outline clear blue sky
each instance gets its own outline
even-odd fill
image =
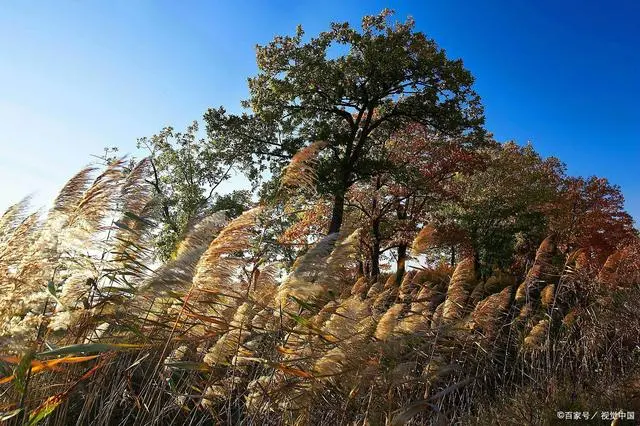
[[[570,174],[604,176],[624,189],[629,212],[640,219],[640,24],[640,1],[418,1],[414,2],[346,1],[171,1],[147,0],[97,1],[41,1],[2,1],[0,19],[0,210],[31,192],[37,192],[36,202],[43,205],[68,178],[106,146],[119,146],[123,152],[134,152],[136,138],[152,134],[168,124],[180,129],[194,119],[200,119],[207,107],[222,105],[237,111],[240,100],[247,96],[246,78],[255,73],[255,43],[266,43],[276,34],[292,34],[299,22],[310,35],[326,29],[330,21],[359,21],[362,15],[377,13],[386,6],[397,11],[396,19],[414,16],[418,29],[435,39],[452,57],[461,57],[477,79],[476,88],[485,103],[488,129],[500,140],[531,141],[544,156],[555,155],[567,163]]]

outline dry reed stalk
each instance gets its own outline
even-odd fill
[[[388,290],[393,288],[396,287],[396,277],[392,274],[388,276],[384,284],[383,289],[384,290]]]
[[[348,357],[344,350],[339,347],[334,347],[326,353],[314,364],[313,369],[314,375],[319,376],[335,376],[341,374],[346,365]]]
[[[617,271],[621,261],[622,257],[621,251],[616,251],[608,257],[605,263],[599,272],[597,277],[597,281],[603,285],[610,288],[616,286],[617,278]]]
[[[494,273],[488,278],[484,284],[484,289],[487,294],[493,294],[502,291],[505,287],[509,287],[515,285],[515,277],[501,271],[494,271]]]
[[[149,169],[149,159],[145,158],[136,164],[123,181],[120,192],[118,210],[122,213],[119,219],[113,223],[116,227],[114,237],[116,241],[112,253],[115,257],[113,267],[115,269],[138,272],[137,276],[131,276],[131,279],[140,279],[148,275],[148,269],[139,270],[138,265],[147,265],[152,264],[152,234],[147,230],[153,226],[154,222],[148,219],[153,201],[153,188],[147,180]],[[140,283],[136,282],[136,286]]]
[[[374,298],[376,297],[383,291],[384,283],[380,281],[380,277],[379,276],[378,280],[371,284],[366,294],[366,298]]]
[[[393,334],[393,332],[399,320],[399,318],[405,307],[405,304],[394,304],[384,313],[378,322],[374,336],[381,341],[387,341]]]
[[[468,303],[470,306],[474,306],[488,295],[485,289],[485,282],[478,282],[471,292],[468,299]]]
[[[327,145],[325,141],[317,141],[313,143],[297,152],[292,158],[289,164],[284,168],[281,183],[282,187],[302,188],[314,190],[317,179],[315,168],[318,156]]]
[[[423,303],[428,302],[437,295],[437,291],[429,285],[423,285],[418,291],[413,300],[414,303]]]
[[[321,271],[324,268],[324,264],[334,248],[339,237],[338,233],[333,233],[326,236],[317,243],[303,256],[298,258],[295,262],[292,268],[292,272],[280,286],[276,298],[276,306],[279,306],[286,310],[290,310],[292,307],[289,300],[292,296],[302,300],[312,300],[318,297],[322,294],[324,289],[317,281],[320,277]]]
[[[556,288],[555,284],[548,284],[542,289],[540,297],[542,306],[545,308],[548,308],[553,304],[555,295],[555,288]]]
[[[207,248],[225,225],[225,219],[223,214],[216,213],[206,217],[201,220],[188,232],[184,238],[178,245],[176,250],[175,259],[178,259],[190,252]]]
[[[434,329],[438,327],[441,323],[442,321],[442,317],[445,305],[444,301],[439,304],[438,304],[433,313],[431,321],[431,328]]]
[[[9,291],[20,291],[19,285],[17,285],[21,270],[23,269],[24,264],[20,265],[24,259],[25,249],[32,246],[39,235],[39,215],[35,213],[28,216],[17,225],[11,232],[6,235],[6,241],[0,247],[0,283],[0,290]],[[29,277],[21,276],[24,281]],[[12,280],[12,284],[7,283]],[[27,282],[23,283],[28,286]]]
[[[92,176],[96,169],[87,167],[83,169],[71,178],[60,191],[54,201],[53,207],[53,211],[62,213],[71,214],[79,203],[90,186],[93,179]]]
[[[209,290],[220,289],[230,289],[230,279],[237,270],[238,264],[241,260],[232,258],[227,255],[250,249],[252,243],[251,239],[253,236],[257,218],[260,212],[258,207],[245,212],[222,229],[218,235],[211,243],[198,262],[194,276],[193,281],[197,289],[205,289]]]
[[[398,298],[399,289],[396,287],[391,287],[379,293],[373,300],[372,307],[375,312],[381,314],[385,312]]]
[[[283,310],[289,312],[295,312],[297,303],[291,300],[295,299],[312,304],[336,298],[347,290],[354,275],[349,271],[354,271],[360,230],[356,230],[347,236],[335,234],[328,235],[319,242],[300,259],[294,263],[292,272],[279,288],[275,303]]]
[[[412,244],[412,252],[416,255],[422,254],[435,244],[437,240],[436,236],[437,234],[436,228],[430,224],[423,227],[419,232],[415,238]]]
[[[252,250],[256,221],[243,216],[218,233],[219,224],[206,221],[195,227],[178,249],[175,259],[158,269],[132,301],[113,298],[98,306],[84,304],[104,264],[112,265],[120,260],[78,256],[84,249],[110,249],[117,245],[97,242],[104,232],[103,222],[119,214],[114,207],[145,211],[144,195],[135,193],[143,167],[126,181],[115,165],[92,183],[88,172],[79,174],[65,190],[43,223],[33,218],[30,226],[17,210],[0,220],[0,263],[13,269],[0,278],[0,285],[20,291],[0,293],[0,345],[4,351],[23,349],[35,341],[35,331],[48,321],[47,343],[57,344],[54,331],[68,329],[78,342],[127,342],[138,337],[123,328],[138,325],[150,342],[166,338],[166,361],[154,347],[136,354],[135,361],[121,355],[106,374],[109,385],[96,379],[79,392],[71,405],[58,408],[50,423],[64,423],[82,404],[82,419],[89,418],[92,404],[105,414],[105,422],[116,418],[135,423],[171,421],[198,424],[232,419],[248,423],[268,423],[355,423],[365,418],[381,418],[430,395],[450,395],[433,403],[454,423],[476,406],[473,400],[490,386],[506,390],[517,381],[542,380],[535,373],[549,368],[542,356],[514,361],[519,346],[514,337],[495,339],[501,330],[512,333],[511,324],[501,323],[510,307],[512,289],[509,276],[476,284],[473,269],[463,262],[456,268],[448,288],[444,268],[403,275],[401,284],[368,288],[365,280],[354,283],[357,234],[332,236],[301,258],[283,284],[278,287],[280,266],[262,264],[260,260],[238,257],[235,252]],[[519,292],[520,321],[515,321],[516,337],[535,319],[520,348],[527,354],[548,347],[564,366],[606,365],[612,371],[623,346],[635,350],[637,330],[617,321],[633,322],[631,298],[612,283],[614,295],[582,290],[583,273],[563,276],[560,312],[565,312],[561,338],[546,346],[551,324],[537,308],[537,291],[543,308],[551,306],[557,286],[550,243],[545,239]],[[43,285],[60,264],[55,277],[66,282],[52,292],[59,301],[45,309],[50,294]],[[32,401],[48,401],[49,377],[37,376],[46,386],[30,388]],[[467,383],[473,373],[481,375],[486,381],[462,390],[451,382]],[[465,320],[494,344],[493,348],[458,324]],[[200,285],[191,300],[183,291],[197,281]],[[15,253],[5,245],[20,248],[19,239],[33,246]],[[73,377],[73,371],[51,372],[50,377]],[[176,325],[167,339],[165,321]],[[133,399],[127,392],[130,386],[140,390]],[[140,309],[157,296],[148,313]],[[423,417],[419,421],[439,421],[443,418]],[[612,278],[619,274],[619,266],[612,267]],[[587,281],[585,289],[599,289]],[[216,367],[209,369],[194,358]],[[150,355],[149,368],[142,360]],[[466,320],[466,308],[473,308]]]
[[[491,339],[497,334],[500,323],[504,314],[508,311],[510,304],[512,291],[510,287],[506,287],[499,293],[493,294],[488,297],[477,304],[471,314],[471,318],[474,324],[472,328],[478,328],[482,331],[484,335]]]
[[[339,341],[345,340],[353,335],[356,331],[356,325],[361,321],[371,315],[371,310],[367,302],[363,301],[357,296],[353,296],[343,301],[337,305],[334,312],[322,327],[323,332],[332,336]]]
[[[562,320],[562,322],[563,326],[569,329],[573,327],[576,323],[581,313],[581,309],[578,307],[572,307],[567,313]]]
[[[475,277],[474,262],[472,258],[467,258],[458,264],[452,277],[447,291],[447,295],[444,304],[442,314],[442,320],[449,321],[462,318],[465,312],[466,306],[470,291],[472,290],[476,283]]]
[[[400,284],[399,293],[399,298],[409,303],[413,297],[417,292],[420,286],[414,285],[413,278],[416,272],[414,271],[407,271],[403,276]]]
[[[541,244],[537,251],[533,266],[529,271],[523,283],[518,288],[515,299],[517,303],[522,303],[526,301],[533,300],[538,297],[540,289],[547,283],[555,282],[558,277],[557,271],[552,262],[556,249],[553,237],[547,237]]]
[[[123,170],[124,160],[120,159],[113,162],[96,178],[88,189],[83,193],[81,198],[76,205],[66,206],[67,223],[65,229],[70,233],[60,242],[67,243],[69,247],[75,247],[76,242],[70,239],[76,237],[79,241],[101,230],[107,217],[112,214],[120,198],[119,194],[124,177]],[[58,211],[60,204],[58,198],[54,206],[54,211]],[[74,198],[69,196],[67,200]]]
[[[364,277],[360,277],[353,286],[351,290],[351,295],[357,295],[364,296],[368,290],[369,286],[368,280]]]
[[[430,327],[430,314],[428,313],[426,304],[418,304],[417,307],[415,303],[411,305],[411,310],[396,326],[394,330],[394,334],[406,334],[411,335],[426,332]],[[414,311],[414,308],[419,309]]]
[[[527,302],[519,308],[519,313],[517,317],[517,320],[522,322],[525,321],[529,320],[532,316],[534,312],[534,307],[532,302]]]
[[[19,202],[9,207],[0,218],[0,247],[3,247],[6,243],[8,239],[23,220],[27,217],[27,213],[30,201],[30,197],[27,197]]]
[[[524,340],[524,349],[536,351],[537,350],[541,350],[544,346],[547,340],[547,335],[549,327],[549,321],[546,319],[542,319],[535,325],[527,335]]]

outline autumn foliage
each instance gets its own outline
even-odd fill
[[[372,254],[364,241],[370,222],[357,221],[351,229],[318,238],[290,267],[270,260],[262,229],[269,226],[269,205],[257,207],[230,221],[220,214],[202,220],[182,241],[173,259],[164,264],[151,263],[153,223],[148,203],[153,199],[144,183],[149,164],[144,160],[129,173],[117,162],[95,177],[95,170],[83,170],[65,186],[52,209],[43,217],[27,213],[24,203],[12,207],[2,218],[2,294],[0,312],[3,316],[2,403],[4,420],[67,424],[72,419],[93,424],[191,422],[330,424],[429,422],[450,421],[481,422],[478,410],[495,410],[508,392],[539,392],[540,381],[564,389],[566,381],[583,374],[583,393],[594,384],[587,374],[597,365],[606,367],[597,380],[604,381],[634,367],[634,337],[640,328],[638,311],[628,301],[637,295],[640,272],[637,237],[629,236],[629,244],[610,254],[607,261],[596,269],[588,247],[564,255],[558,235],[543,240],[526,275],[520,278],[497,268],[486,278],[477,273],[477,262],[471,255],[456,262],[454,270],[446,264],[410,268],[404,273],[381,271],[376,280],[363,275],[362,261]],[[447,241],[431,224],[401,240],[420,254]],[[632,404],[632,388],[610,387],[610,397]],[[551,416],[542,409],[536,416]]]

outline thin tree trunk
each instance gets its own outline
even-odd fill
[[[370,277],[371,263],[369,259],[368,259],[364,262],[364,266],[363,273],[364,271],[364,276],[369,277]]]
[[[400,244],[397,249],[397,257],[398,255],[397,261],[396,284],[399,286],[401,283],[406,270],[407,246],[407,244]]]
[[[396,283],[398,286],[401,284],[403,276],[405,272],[405,266],[407,255],[407,251],[408,243],[402,241],[397,249],[397,260]],[[396,209],[397,219],[402,223],[407,217],[408,212],[409,208],[409,200],[403,205],[399,199],[396,205]]]
[[[332,212],[332,216],[330,224],[328,230],[328,234],[339,232],[341,228],[343,220],[345,199],[344,192],[340,191],[339,193],[335,194]]]
[[[450,263],[451,267],[455,267],[456,265],[456,250],[454,245],[452,245],[451,248],[451,252]]]
[[[375,192],[373,195],[371,210],[373,218],[372,225],[372,230],[373,238],[371,251],[370,255],[371,259],[371,274],[370,278],[376,282],[380,274],[380,263],[381,235],[380,227],[382,219],[378,211],[378,191],[382,185],[381,176],[377,174],[375,182]]]
[[[476,228],[472,228],[471,232],[472,254],[474,258],[474,266],[476,278],[479,279],[481,276],[481,266],[479,248],[478,237]]]
[[[375,281],[377,280],[380,274],[380,262],[379,258],[380,256],[381,242],[380,221],[381,220],[377,219],[373,221],[372,227],[373,239],[370,256],[371,258],[371,272],[370,278]]]

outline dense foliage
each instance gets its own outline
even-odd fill
[[[90,170],[83,170],[66,185],[46,217],[26,213],[22,203],[13,207],[1,218],[0,235],[2,342],[2,411],[6,421],[35,423],[44,419],[52,424],[164,424],[168,423],[299,424],[390,424],[463,421],[467,423],[486,423],[486,416],[515,416],[525,423],[548,422],[558,410],[593,410],[594,406],[634,408],[634,392],[638,390],[637,334],[640,329],[636,298],[640,293],[640,240],[611,255],[603,267],[594,270],[586,249],[562,255],[554,238],[545,238],[523,280],[496,270],[488,279],[478,279],[473,258],[464,258],[454,269],[446,264],[405,272],[398,283],[396,274],[381,274],[376,281],[365,278],[358,266],[363,228],[323,236],[284,274],[282,263],[270,259],[264,229],[270,227],[267,206],[250,210],[228,223],[221,213],[202,219],[181,242],[172,261],[159,265],[152,263],[154,225],[148,217],[154,189],[145,181],[151,165],[145,160],[128,173],[118,162],[92,180]],[[520,408],[508,396],[521,394]],[[577,400],[562,395],[579,392]]]
[[[272,43],[257,48],[258,76],[249,79],[250,99],[243,103],[252,111],[241,115],[228,115],[224,108],[210,109],[205,115],[210,142],[215,151],[229,162],[240,164],[252,179],[257,179],[268,161],[272,172],[277,173],[297,151],[317,141],[323,141],[319,159],[317,188],[320,192],[331,195],[333,207],[328,232],[339,232],[343,221],[345,194],[355,182],[367,178],[386,165],[380,161],[380,155],[388,135],[407,123],[420,123],[446,135],[457,136],[456,142],[470,144],[482,142],[484,118],[479,98],[472,88],[473,78],[459,60],[449,60],[435,42],[413,30],[414,22],[389,24],[390,11],[384,11],[380,15],[364,17],[361,31],[351,28],[348,23],[332,24],[331,29],[307,41],[303,40],[304,31],[299,26],[295,36],[276,37]],[[331,54],[336,51],[347,51],[343,54]]]

